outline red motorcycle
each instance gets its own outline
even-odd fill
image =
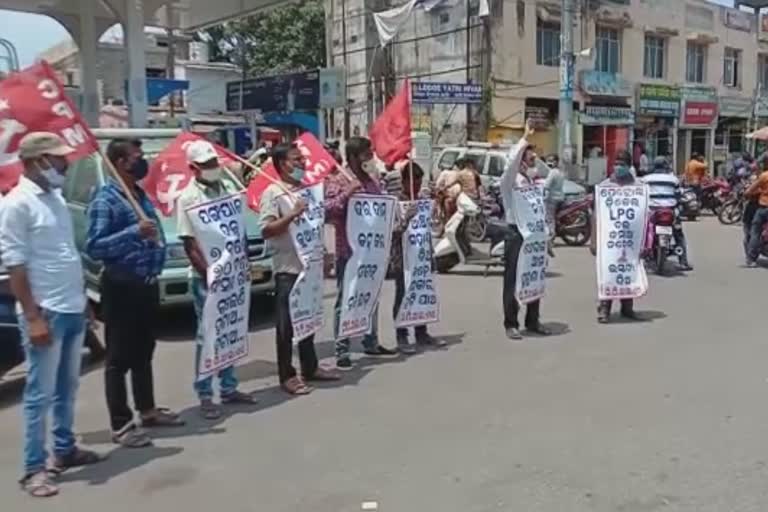
[[[708,209],[712,211],[715,216],[718,216],[722,207],[729,198],[731,191],[731,186],[726,179],[721,178],[702,180],[700,195],[700,204],[702,210]]]
[[[556,213],[556,225],[555,227],[556,235],[564,241],[566,245],[573,246],[583,246],[590,240],[592,225],[592,208],[594,200],[592,195],[588,195],[583,198],[568,203],[561,207]]]
[[[674,210],[665,208],[651,211],[647,228],[644,249],[644,258],[655,270],[658,275],[664,275],[665,264],[668,258],[673,255],[680,257],[683,250],[683,246],[676,246],[674,235],[675,224],[680,221],[676,219]]]

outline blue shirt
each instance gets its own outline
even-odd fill
[[[107,184],[98,190],[88,208],[89,223],[85,251],[92,259],[103,261],[107,271],[113,271],[122,274],[134,275],[140,278],[149,278],[159,275],[164,267],[166,256],[164,234],[154,208],[144,191],[137,187],[138,203],[149,219],[157,223],[158,231],[162,244],[142,238],[139,234],[138,225],[139,219],[119,185],[111,179]]]

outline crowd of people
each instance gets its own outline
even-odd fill
[[[77,446],[73,432],[75,399],[80,373],[80,351],[89,314],[81,263],[67,206],[59,190],[64,182],[72,148],[55,133],[37,132],[24,135],[18,152],[25,171],[18,184],[5,198],[0,215],[0,250],[17,300],[21,332],[29,369],[24,395],[23,488],[34,498],[57,495],[56,475],[69,467],[100,462],[101,455]],[[105,152],[118,176],[96,191],[87,211],[89,221],[85,251],[88,257],[103,264],[101,287],[106,349],[104,389],[113,442],[125,448],[141,448],[153,443],[146,428],[183,426],[180,414],[156,404],[153,371],[156,340],[153,327],[158,315],[158,277],[165,263],[167,239],[152,203],[140,184],[149,169],[139,140],[114,139]],[[268,153],[279,177],[261,195],[260,226],[274,253],[276,355],[280,387],[291,396],[311,394],[313,382],[340,380],[342,371],[352,369],[351,340],[339,333],[344,272],[352,252],[346,234],[349,201],[355,194],[394,195],[401,201],[413,201],[431,192],[447,218],[454,214],[459,200],[480,201],[484,192],[473,160],[460,159],[428,188],[424,171],[416,163],[400,164],[381,180],[370,140],[354,136],[345,143],[345,172],[335,172],[325,179],[323,205],[327,222],[335,228],[336,277],[338,290],[334,312],[335,368],[320,365],[312,335],[296,343],[300,369],[293,366],[294,336],[289,304],[290,294],[303,268],[289,233],[289,225],[304,213],[308,205],[299,198],[288,205],[278,197],[300,188],[305,171],[303,154],[291,143],[279,143]],[[199,378],[208,264],[186,210],[242,190],[226,179],[215,148],[203,139],[186,145],[186,158],[194,178],[178,198],[178,235],[191,265],[190,279],[197,319],[195,374],[189,376],[203,419],[220,419],[223,406],[254,403],[254,396],[240,391],[235,367],[229,366],[206,378]],[[515,295],[518,265],[524,240],[515,215],[516,191],[539,181],[543,183],[548,223],[564,200],[563,177],[556,154],[541,162],[529,140],[534,130],[529,124],[522,139],[511,148],[498,188],[509,233],[504,247],[503,326],[509,339],[518,340],[526,333],[541,336],[551,334],[540,319],[540,300],[527,303],[522,332],[519,317],[521,305]],[[680,184],[664,158],[645,164],[638,174],[627,151],[621,152],[606,184],[621,187],[644,183],[649,189],[649,208],[679,208]],[[370,332],[361,339],[366,356],[389,357],[417,352],[419,346],[442,346],[446,342],[430,335],[427,325],[414,326],[412,339],[407,328],[395,329],[396,348],[382,346],[378,333],[378,311],[376,307]],[[756,242],[768,217],[768,172],[763,172],[746,193],[754,202],[745,244],[749,263],[756,261]],[[388,272],[395,282],[394,317],[406,293],[400,236],[416,212],[412,207],[397,215]],[[53,456],[46,451],[46,415],[53,415]],[[612,300],[599,301],[597,321],[608,322]],[[622,299],[621,316],[636,320],[632,299]],[[702,181],[701,165],[691,162],[687,178]],[[677,244],[686,247],[681,225],[675,225]],[[682,270],[692,270],[684,250],[679,261]],[[126,378],[131,382],[133,408],[129,402]],[[213,378],[218,379],[219,399],[214,398]],[[601,250],[592,236],[592,253]]]

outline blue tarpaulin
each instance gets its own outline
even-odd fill
[[[165,96],[174,91],[187,90],[189,89],[189,81],[185,80],[177,80],[158,78],[147,78],[147,100],[149,104],[155,103]]]

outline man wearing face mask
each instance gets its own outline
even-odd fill
[[[306,395],[314,389],[308,385],[308,381],[327,381],[340,380],[338,373],[319,366],[314,343],[314,335],[309,336],[298,342],[297,346],[301,368],[301,374],[297,373],[292,363],[293,343],[294,334],[290,312],[290,294],[299,275],[303,270],[303,265],[298,256],[289,231],[290,225],[307,209],[307,204],[301,199],[296,199],[290,207],[284,199],[286,195],[286,190],[298,190],[304,175],[304,159],[295,144],[281,143],[272,148],[272,162],[279,174],[282,186],[275,183],[268,185],[261,198],[260,222],[264,238],[268,240],[273,250],[273,262],[276,285],[275,301],[277,361],[280,385],[283,390],[292,395]]]
[[[143,220],[134,210],[123,189],[113,177],[97,191],[88,208],[89,225],[86,242],[86,252],[94,260],[102,261],[104,265],[101,281],[102,313],[104,318],[106,343],[105,388],[111,424],[113,442],[128,448],[136,448],[151,445],[151,440],[134,420],[134,413],[128,405],[125,375],[130,372],[134,402],[142,426],[176,426],[182,424],[177,415],[155,405],[152,361],[156,342],[155,325],[159,299],[157,276],[161,273],[165,262],[165,241],[154,207],[145,193],[137,183],[146,176],[148,169],[139,141],[126,139],[113,139],[108,146],[106,154],[144,214]]]
[[[336,263],[337,293],[334,322],[334,336],[336,340],[336,348],[337,368],[344,370],[352,369],[350,349],[350,339],[338,337],[339,325],[342,304],[344,271],[348,260],[351,255],[351,250],[346,234],[347,210],[349,199],[356,192],[379,195],[383,194],[379,184],[378,173],[370,140],[362,137],[352,137],[347,142],[345,147],[348,169],[355,179],[352,183],[341,173],[332,174],[325,182],[325,196],[326,218],[334,227],[335,233],[337,262]],[[372,318],[373,330],[363,338],[364,353],[372,357],[395,356],[398,352],[379,345],[377,329],[378,325],[378,308]]]
[[[507,337],[513,340],[522,340],[518,317],[520,306],[515,295],[517,269],[519,254],[523,244],[523,238],[516,225],[516,221],[514,205],[515,197],[515,189],[532,185],[537,172],[536,165],[537,156],[533,147],[527,140],[535,133],[529,120],[526,125],[525,134],[516,145],[512,147],[508,156],[504,172],[501,178],[500,187],[507,222],[511,231],[505,241],[504,258],[503,303],[504,311],[504,325]],[[543,336],[550,335],[550,331],[540,324],[540,301],[536,300],[527,304],[525,320],[525,325],[527,332]]]
[[[195,177],[183,191],[179,197],[177,205],[178,225],[177,230],[191,263],[194,272],[191,282],[198,325],[196,342],[195,369],[199,368],[203,334],[202,322],[203,310],[207,294],[206,287],[207,262],[195,238],[195,233],[186,210],[196,205],[230,195],[243,192],[232,180],[222,177],[223,171],[220,166],[216,150],[210,142],[202,140],[191,142],[186,148],[187,162]],[[251,404],[255,402],[253,396],[238,391],[238,382],[233,365],[218,371],[220,396],[223,404]],[[213,401],[213,375],[199,381],[195,372],[194,389],[200,402],[200,413],[203,418],[211,420],[218,419],[221,415],[220,409]]]
[[[3,264],[8,268],[11,288],[16,299],[20,330],[28,367],[24,398],[23,476],[21,483],[24,490],[33,497],[49,497],[58,493],[58,488],[51,480],[51,474],[69,467],[97,462],[100,458],[96,454],[77,448],[73,432],[74,408],[80,373],[81,354],[86,328],[86,302],[81,262],[75,243],[70,214],[59,189],[64,184],[68,156],[74,151],[60,136],[46,132],[33,132],[24,136],[20,142],[19,156],[25,169],[19,183],[3,199],[3,207],[0,211],[0,252]],[[46,417],[52,405],[53,417],[53,450],[52,467],[47,469],[48,457],[46,450]]]

